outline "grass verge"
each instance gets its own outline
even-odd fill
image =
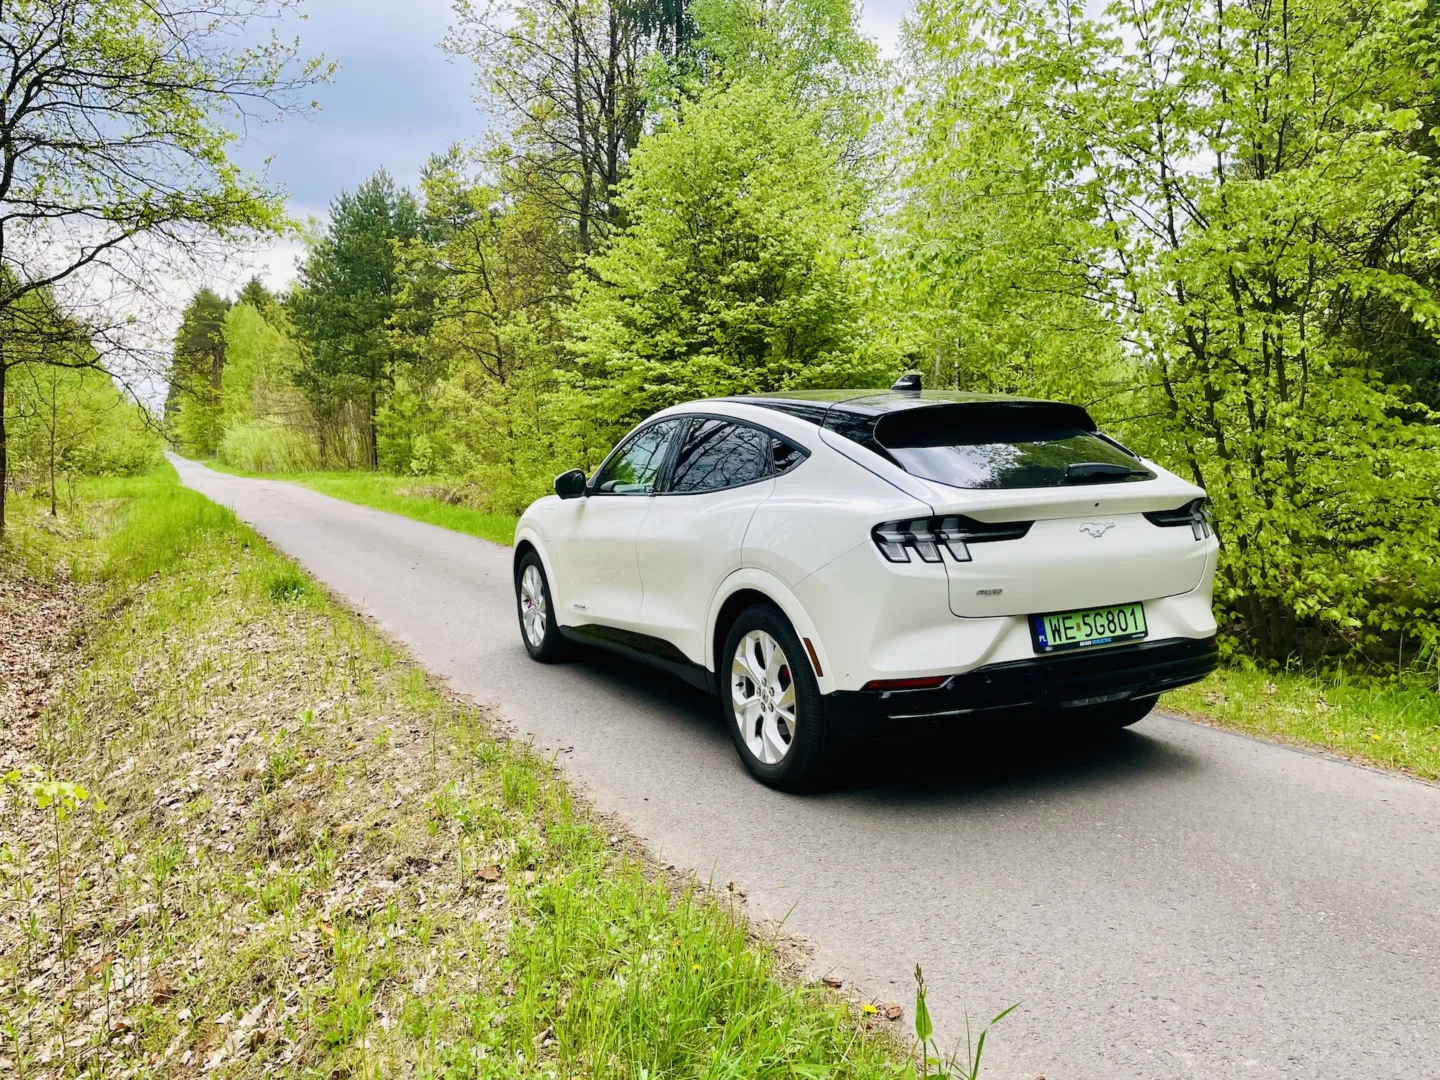
[[[79,580],[92,619],[51,703],[24,725],[0,724],[1,758],[13,763],[0,804],[0,1074],[17,1077],[167,1075],[261,1076],[854,1077],[909,1075],[883,1034],[872,1033],[834,993],[778,979],[772,949],[711,894],[662,880],[572,794],[550,763],[525,746],[497,738],[483,714],[452,698],[226,511],[178,485],[169,469],[150,478],[89,484],[85,525],[50,534],[22,521],[24,561]]]
[[[434,477],[406,477],[370,472],[321,472],[282,474],[251,473],[210,460],[204,463],[210,468],[233,475],[296,482],[327,495],[509,546],[513,541],[517,517],[510,515],[485,512],[458,500],[464,493],[451,482]]]
[[[1195,719],[1268,739],[1322,749],[1369,764],[1406,772],[1428,780],[1440,780],[1440,696],[1432,687],[1414,682],[1402,685],[1350,681],[1342,677],[1257,671],[1224,667],[1204,681],[1164,695],[1160,707]]]

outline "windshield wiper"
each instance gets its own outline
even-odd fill
[[[1066,468],[1064,482],[1071,484],[1099,483],[1118,481],[1138,476],[1153,479],[1153,474],[1146,470],[1113,463],[1099,462],[1070,463]]]

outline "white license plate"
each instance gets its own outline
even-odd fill
[[[1030,621],[1035,651],[1041,653],[1085,648],[1144,638],[1148,632],[1142,603],[1133,603],[1030,616]]]

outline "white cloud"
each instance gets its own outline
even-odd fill
[[[890,59],[899,56],[901,23],[911,7],[911,0],[864,0],[860,18],[861,30],[878,42],[882,56]]]

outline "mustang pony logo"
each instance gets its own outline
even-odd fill
[[[1079,526],[1079,531],[1097,539],[1101,537],[1114,526],[1115,522],[1088,522]]]

